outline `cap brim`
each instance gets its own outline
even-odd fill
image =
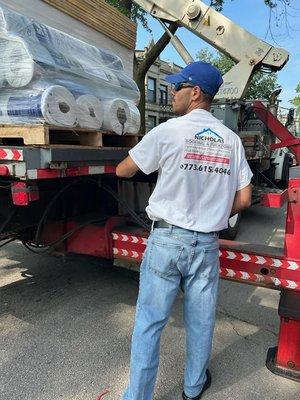
[[[168,82],[172,84],[180,83],[182,82],[186,82],[186,77],[182,76],[184,75],[180,73],[177,74],[167,75],[165,79]]]

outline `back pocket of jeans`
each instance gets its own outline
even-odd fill
[[[149,269],[156,274],[162,277],[169,277],[178,274],[177,266],[183,247],[176,243],[168,243],[168,240],[164,241],[165,242],[160,241],[152,240],[150,244],[148,263],[147,264]]]

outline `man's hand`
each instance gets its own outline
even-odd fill
[[[236,192],[233,205],[232,207],[231,216],[232,216],[238,213],[251,206],[252,189],[252,185],[250,183],[249,185],[242,189]]]
[[[139,168],[135,163],[130,156],[128,156],[120,163],[118,165],[116,169],[116,175],[119,177],[126,178],[130,178],[134,176],[139,170]]]

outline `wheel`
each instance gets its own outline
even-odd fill
[[[238,232],[240,222],[241,218],[241,213],[238,213],[229,218],[228,224],[228,228],[223,230],[220,234],[220,238],[230,240],[234,240]]]

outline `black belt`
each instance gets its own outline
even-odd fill
[[[153,228],[169,228],[175,225],[170,224],[163,220],[158,220],[160,221],[154,221],[153,226]]]
[[[176,226],[168,223],[164,220],[157,220],[159,221],[154,221],[153,224],[153,228],[165,228],[178,227]],[[207,232],[208,234],[215,233],[219,233],[217,232],[213,231],[211,232]],[[198,233],[203,233],[201,232],[200,232]]]

